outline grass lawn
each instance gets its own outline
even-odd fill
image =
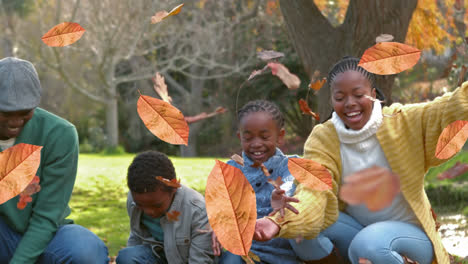
[[[70,204],[72,211],[70,218],[79,224],[89,229],[99,236],[105,242],[109,249],[109,256],[116,256],[121,247],[125,246],[129,232],[129,221],[126,210],[126,197],[128,190],[126,183],[126,177],[127,169],[134,156],[133,154],[114,156],[106,156],[95,154],[80,154],[77,179]],[[202,193],[204,193],[207,178],[214,164],[215,158],[188,158],[170,157],[174,164],[178,178],[180,178],[182,183]]]
[[[129,231],[129,221],[126,211],[126,197],[128,190],[126,186],[126,175],[127,169],[133,158],[133,154],[114,156],[106,156],[95,154],[80,154],[77,180],[70,204],[72,211],[70,218],[74,219],[76,223],[88,228],[104,240],[109,249],[109,256],[116,256],[118,251],[125,246]],[[182,183],[200,192],[204,193],[207,178],[214,164],[215,158],[190,158],[170,157],[175,166],[177,175]],[[452,166],[457,159],[468,163],[468,152],[462,152],[449,162],[431,170],[426,178],[426,185],[436,185],[466,184],[468,180],[468,172],[456,180],[437,181],[436,177],[438,173]],[[445,206],[434,209],[439,213],[455,213],[453,212],[443,212]],[[462,207],[458,204],[455,211],[460,213]],[[451,201],[441,201],[447,204]]]

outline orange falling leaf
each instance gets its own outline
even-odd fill
[[[187,123],[184,118],[182,112],[170,104],[161,100],[149,96],[141,95],[137,103],[137,110],[140,117],[148,129],[156,136],[162,140],[172,144],[181,144],[188,145],[189,128]]]
[[[217,115],[225,113],[228,110],[222,107],[217,107],[214,112],[209,113],[203,112],[197,115],[193,116],[189,116],[185,117],[185,121],[190,124],[190,123],[194,123],[205,119],[213,117]]]
[[[381,75],[385,75],[396,74],[413,67],[418,61],[421,55],[421,51],[411,46],[396,42],[380,42],[365,51],[358,65],[370,72]]]
[[[21,193],[31,182],[35,176],[40,163],[41,152],[42,146],[38,146],[22,143],[20,143],[11,147],[0,153],[0,204],[2,204]]]
[[[270,175],[269,171],[268,170],[264,164],[256,161],[251,165],[251,167],[256,168],[260,168],[265,175],[265,176],[269,177]]]
[[[468,171],[468,164],[464,163],[462,163],[458,161],[454,166],[447,170],[439,174],[437,177],[439,180],[448,179],[452,179],[461,175]]]
[[[325,83],[326,82],[326,78],[321,79],[323,80],[318,80],[314,82],[309,84],[309,88],[315,91],[316,91],[320,90]]]
[[[244,166],[244,161],[242,157],[237,154],[235,154],[231,156],[231,159],[237,163],[242,166]]]
[[[439,137],[435,153],[436,158],[441,159],[448,159],[455,155],[455,154],[459,152],[465,143],[468,137],[468,121],[459,120],[453,122],[446,127],[442,132]]]
[[[152,77],[153,85],[153,87],[156,92],[161,98],[164,101],[171,104],[172,102],[172,98],[169,96],[167,86],[165,82],[165,80],[163,76],[157,72],[156,71],[155,77]]]
[[[225,249],[234,254],[243,256],[247,256],[251,246],[257,217],[256,200],[254,190],[240,169],[229,165],[218,160],[217,161],[208,178],[205,193],[206,207],[209,223],[221,244]]]
[[[151,24],[155,24],[158,23],[167,18],[170,16],[178,14],[181,10],[184,5],[185,4],[180,4],[174,8],[169,12],[165,11],[161,11],[157,12],[154,16],[151,17]]]
[[[274,62],[270,62],[266,65],[271,69],[273,75],[279,77],[282,82],[291,90],[295,90],[295,89],[299,88],[301,82],[299,78],[294,74],[290,73],[290,72],[283,64]]]
[[[355,205],[364,203],[370,211],[377,211],[388,207],[399,192],[400,188],[399,177],[388,169],[376,166],[359,171],[350,175],[345,178],[345,182],[341,187],[339,193],[339,197],[348,204]]]
[[[40,179],[38,176],[34,176],[32,181],[30,183],[19,195],[20,197],[16,207],[21,210],[22,210],[26,207],[29,202],[32,202],[32,197],[30,196],[42,190],[39,184],[40,183]]]
[[[157,176],[156,179],[164,183],[166,186],[175,188],[179,188],[181,187],[180,180],[181,179],[177,180],[176,178],[170,180],[162,177],[161,176]]]
[[[331,175],[327,169],[320,164],[314,161],[306,159],[296,158],[288,158],[288,168],[290,172],[295,178],[298,181],[306,187],[315,190],[323,191],[328,190],[332,188],[332,179]]]
[[[42,41],[47,45],[53,47],[61,47],[70,45],[77,41],[81,38],[85,31],[85,29],[81,27],[78,23],[65,22],[55,26],[42,36]]]
[[[299,102],[300,110],[301,110],[303,114],[310,115],[316,120],[319,121],[320,119],[319,114],[313,112],[310,108],[307,103],[304,99],[300,99]]]
[[[174,211],[167,212],[166,215],[167,219],[170,221],[174,222],[179,221],[179,218],[178,218],[181,213],[179,211],[173,210]]]
[[[279,176],[275,179],[277,180],[268,179],[267,181],[275,187],[275,189],[279,190],[281,185],[284,183],[284,182],[280,176]]]

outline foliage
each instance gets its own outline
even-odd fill
[[[20,17],[24,17],[30,13],[33,9],[33,3],[32,5],[33,0],[0,0],[0,12],[3,12],[7,14],[15,13],[19,15]]]

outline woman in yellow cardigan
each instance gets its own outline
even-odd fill
[[[395,174],[399,176],[401,193],[397,195],[390,206],[377,212],[371,212],[363,205],[347,205],[341,202],[340,208],[341,214],[346,214],[363,227],[351,238],[348,252],[351,263],[367,263],[380,264],[404,263],[403,255],[421,264],[434,263],[449,263],[448,255],[443,246],[431,213],[431,206],[424,190],[424,176],[430,167],[437,166],[444,161],[435,158],[435,150],[439,135],[446,126],[457,120],[468,120],[468,82],[463,83],[462,87],[426,103],[405,105],[397,104],[382,108],[379,102],[370,98],[377,98],[373,75],[357,65],[360,59],[347,57],[341,60],[330,71],[328,79],[331,89],[334,112],[331,119],[322,124],[315,126],[304,146],[304,157],[318,162],[327,168],[333,176],[335,196],[343,180],[349,175],[373,166],[380,166],[385,174]],[[327,216],[339,208],[332,208],[325,202],[327,198],[319,192],[308,189],[299,185],[294,196],[302,202],[297,203],[298,215],[287,211],[281,222],[272,217],[258,221],[255,239],[264,240],[274,235],[290,238],[301,236],[309,239],[320,232],[320,221],[327,221]],[[335,239],[344,239],[340,233]]]

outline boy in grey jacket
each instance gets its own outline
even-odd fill
[[[126,249],[121,249],[116,260],[117,264],[142,263],[155,263],[159,264],[166,263],[174,264],[191,263],[215,263],[211,243],[211,234],[199,232],[199,230],[208,228],[208,220],[205,208],[205,202],[203,196],[190,188],[177,183],[175,171],[172,163],[165,154],[154,151],[149,151],[137,155],[128,169],[127,182],[130,191],[127,200],[127,207],[131,229]]]

